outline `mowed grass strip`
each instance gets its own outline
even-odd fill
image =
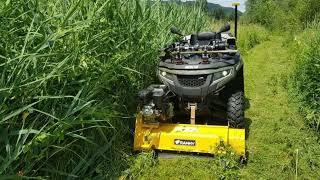
[[[314,179],[320,176],[318,169],[320,165],[320,156],[319,139],[312,130],[306,127],[304,119],[297,111],[298,107],[288,98],[287,79],[293,70],[294,62],[289,57],[288,51],[284,45],[282,37],[272,37],[270,41],[265,42],[249,51],[245,59],[245,69],[246,95],[250,103],[250,107],[246,113],[246,117],[250,123],[249,130],[250,134],[248,140],[249,160],[248,165],[241,170],[241,177],[248,179],[254,179],[258,178],[265,179],[292,179],[296,177],[301,178]]]

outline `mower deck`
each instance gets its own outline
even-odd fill
[[[215,154],[224,153],[228,145],[234,150],[237,155],[244,156],[245,154],[245,129],[238,129],[230,128],[227,126],[203,125],[181,124],[170,124],[166,123],[148,124],[144,123],[141,114],[138,114],[136,120],[135,134],[134,143],[134,151],[142,151],[159,150],[181,152],[191,152],[196,153]]]

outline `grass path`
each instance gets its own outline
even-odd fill
[[[288,96],[285,87],[285,77],[289,75],[292,68],[293,64],[289,59],[287,49],[283,47],[282,38],[273,36],[272,41],[268,41],[261,44],[252,49],[245,57],[245,72],[246,96],[249,100],[250,104],[250,108],[246,111],[246,117],[249,124],[249,133],[248,142],[249,160],[248,165],[240,168],[233,166],[232,161],[226,161],[229,168],[224,169],[217,163],[217,159],[182,158],[172,159],[160,159],[158,163],[153,167],[147,168],[142,174],[141,178],[146,179],[211,179],[240,177],[244,179],[293,179],[297,177],[305,179],[315,179],[320,177],[320,162],[319,139],[305,127],[302,117],[296,112],[296,107],[292,102],[288,101]]]
[[[250,107],[246,113],[246,117],[251,121],[249,138],[248,139],[248,144],[250,156],[248,165],[241,170],[241,176],[245,178],[279,179],[290,179],[295,178],[297,169],[297,174],[303,178],[309,178],[313,179],[320,176],[317,165],[320,165],[320,153],[315,149],[319,149],[319,143],[316,137],[306,129],[301,116],[297,113],[295,105],[289,101],[284,80],[290,73],[293,66],[293,62],[291,62],[287,51],[280,36],[272,39],[272,40],[259,45],[252,49],[245,58],[246,95],[249,99]]]

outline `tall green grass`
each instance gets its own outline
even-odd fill
[[[29,0],[18,0],[16,1],[1,1],[0,12],[0,178],[13,175],[47,177],[51,179],[82,178],[108,178],[118,176],[122,170],[127,168],[130,160],[127,156],[131,149],[131,139],[135,108],[135,93],[140,89],[155,81],[155,67],[159,48],[174,38],[168,30],[173,24],[188,32],[197,31],[207,27],[209,19],[199,7],[186,7],[172,3],[168,4],[157,2],[134,0],[99,0],[95,1],[87,0],[49,0],[45,1]]]
[[[291,89],[292,93],[300,103],[300,108],[305,115],[308,123],[311,127],[319,131],[320,129],[320,36],[319,32],[320,28],[320,22],[315,22],[300,35],[296,37],[293,44],[291,49],[291,53],[293,58],[296,62],[296,66],[292,75],[291,80]]]

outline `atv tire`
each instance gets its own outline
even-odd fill
[[[244,117],[244,104],[245,106],[244,99],[244,95],[243,91],[237,91],[234,93],[232,93],[228,99],[227,106],[227,119],[229,123],[229,126],[233,128],[244,128],[245,124]]]

